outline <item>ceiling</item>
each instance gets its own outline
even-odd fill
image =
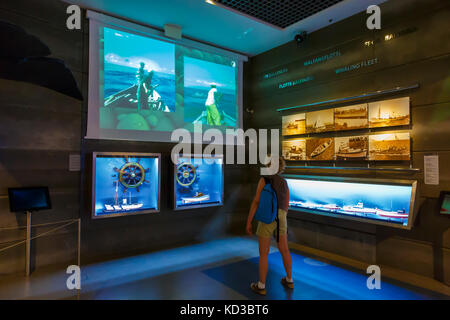
[[[227,7],[265,22],[269,24],[283,29],[295,23],[326,9],[344,0],[293,0],[289,1],[281,0],[260,0],[256,1],[250,0],[215,0],[216,3],[221,4]]]
[[[181,26],[183,35],[190,38],[250,56],[256,55],[291,41],[298,32],[303,31],[310,33],[353,15],[366,10],[369,5],[382,3],[387,0],[233,0],[218,0],[223,3],[215,3],[209,0],[68,0],[62,0],[86,8],[160,29],[166,24],[175,24]],[[254,6],[248,5],[250,1]],[[290,3],[288,8],[285,3]],[[272,6],[276,2],[278,6]],[[292,23],[299,19],[303,20]]]

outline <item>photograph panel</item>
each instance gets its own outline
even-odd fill
[[[334,109],[334,127],[336,131],[343,130],[350,130],[363,129],[368,127],[368,111],[367,104],[357,104],[359,105],[348,106]]]
[[[371,135],[369,138],[369,160],[410,160],[410,135],[407,131],[407,133],[395,133],[387,134]]]
[[[334,129],[334,109],[327,109],[324,110],[309,112],[306,115],[306,129],[307,133],[313,133],[333,131]]]
[[[291,161],[306,160],[306,139],[293,139],[291,140],[287,140],[283,141],[282,146],[282,154],[285,160]]]
[[[410,122],[410,97],[405,97],[403,98],[387,100],[369,103],[369,128],[386,127],[408,125]]]
[[[334,138],[312,138],[306,140],[306,152],[307,160],[321,160],[325,161],[329,160],[333,160],[334,156]]]
[[[306,115],[305,113],[301,113],[299,114],[291,115],[282,117],[282,136],[306,134]]]
[[[368,157],[368,136],[351,136],[347,137],[335,137],[335,160],[366,160]]]

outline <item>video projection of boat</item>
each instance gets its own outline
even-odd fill
[[[221,121],[223,126],[231,127],[235,127],[236,125],[236,118],[234,118],[230,116],[223,111],[219,111],[221,116]],[[199,124],[206,125],[208,124],[207,119],[207,111],[203,111],[193,122],[193,124]]]
[[[224,175],[224,167],[223,156],[188,155],[178,156],[174,168],[174,206],[175,210],[180,210],[207,207],[223,205]]]
[[[92,160],[92,218],[101,218],[121,216],[135,214],[158,212],[160,205],[160,154],[138,153],[94,152]]]
[[[105,99],[104,106],[110,108],[114,109],[131,108],[136,110],[138,109],[137,90],[137,85],[134,85],[117,93],[113,94]],[[143,107],[143,109],[147,109],[166,112],[171,112],[170,108],[165,103],[161,97],[161,96],[155,89],[158,85],[152,87],[152,89],[148,95],[147,104],[148,105]]]
[[[382,225],[406,229],[411,229],[415,216],[414,205],[416,196],[417,180],[400,180],[368,179],[296,175],[284,175],[287,181],[290,193],[289,206],[291,210],[316,214],[332,217],[341,218]]]

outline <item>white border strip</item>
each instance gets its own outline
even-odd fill
[[[195,41],[187,39],[183,39],[177,40],[166,37],[162,31],[149,27],[130,22],[109,16],[89,10],[87,10],[87,18],[93,20],[103,23],[141,33],[151,37],[177,44],[207,51],[215,54],[219,54],[230,58],[245,62],[248,61],[248,56],[243,55],[222,49],[208,45]]]

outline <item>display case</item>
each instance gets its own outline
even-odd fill
[[[417,191],[417,181],[409,180],[366,179],[299,175],[284,175],[288,183],[290,195],[289,208],[292,210],[305,212],[378,224],[406,229],[411,229],[415,215],[414,207]]]
[[[160,154],[140,153],[117,153],[99,152],[93,153],[92,170],[92,218],[101,218],[158,212],[160,207],[160,173],[161,159]]]
[[[223,205],[224,175],[224,167],[223,156],[187,155],[177,157],[174,166],[174,206],[175,210],[179,210]]]

